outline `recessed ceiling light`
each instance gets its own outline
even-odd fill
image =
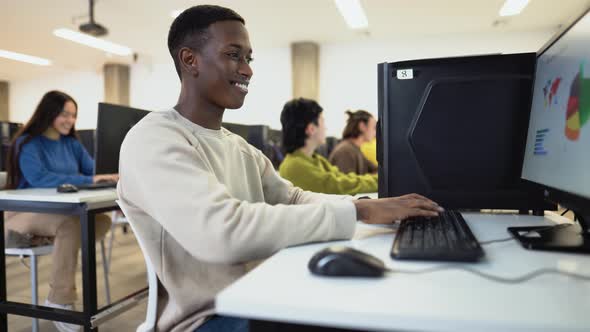
[[[46,66],[51,65],[51,61],[50,60],[34,56],[19,53],[0,49],[0,57],[23,62],[42,66]]]
[[[511,16],[520,14],[528,4],[529,0],[506,0],[504,4],[500,10],[499,13],[500,16]]]
[[[106,52],[122,56],[127,56],[133,53],[131,49],[127,47],[101,39],[82,33],[77,32],[69,29],[61,28],[53,31],[54,35],[64,39],[102,50]]]
[[[368,21],[364,11],[360,2],[360,0],[334,0],[337,7],[347,24],[351,29],[366,29],[368,26]]]

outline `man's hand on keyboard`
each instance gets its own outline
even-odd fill
[[[434,202],[427,198],[417,194],[409,194],[403,196],[369,200],[358,200],[354,201],[357,211],[357,219],[370,224],[388,224],[411,217],[420,216],[437,216],[439,212],[445,211],[444,209]]]

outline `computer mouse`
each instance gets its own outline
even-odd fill
[[[79,190],[75,185],[67,183],[66,183],[59,185],[57,188],[57,192],[64,193],[69,193],[78,192]]]
[[[358,250],[349,247],[341,246],[332,246],[323,249],[315,254],[310,260],[308,264],[308,268],[313,274],[325,276],[360,277],[381,277],[387,269],[381,260],[373,256]]]

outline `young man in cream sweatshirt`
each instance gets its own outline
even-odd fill
[[[227,8],[203,5],[189,8],[175,19],[169,31],[168,46],[181,81],[181,90],[177,105],[169,111],[150,113],[128,133],[121,148],[118,194],[137,233],[147,244],[146,251],[154,266],[162,286],[159,298],[157,327],[159,331],[248,331],[247,320],[215,316],[214,300],[217,293],[246,273],[244,263],[268,257],[282,248],[302,243],[352,238],[357,220],[369,223],[388,223],[415,215],[434,216],[442,209],[432,201],[417,195],[374,200],[354,200],[349,196],[326,195],[303,191],[278,176],[271,163],[261,152],[220,126],[225,109],[238,109],[243,104],[253,72],[250,66],[252,50],[244,21],[238,14]]]

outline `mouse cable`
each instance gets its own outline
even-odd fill
[[[492,281],[508,284],[516,284],[528,281],[544,274],[556,274],[563,275],[584,281],[590,281],[590,276],[561,270],[553,268],[543,268],[524,274],[524,275],[512,278],[502,277],[485,273],[469,267],[456,265],[452,265],[448,266],[441,266],[414,271],[408,270],[388,269],[388,271],[393,273],[414,274],[424,274],[447,270],[460,270],[468,272]]]
[[[515,239],[512,237],[508,237],[506,238],[496,239],[492,240],[477,242],[481,245],[485,245],[493,243],[501,242],[505,242]]]

